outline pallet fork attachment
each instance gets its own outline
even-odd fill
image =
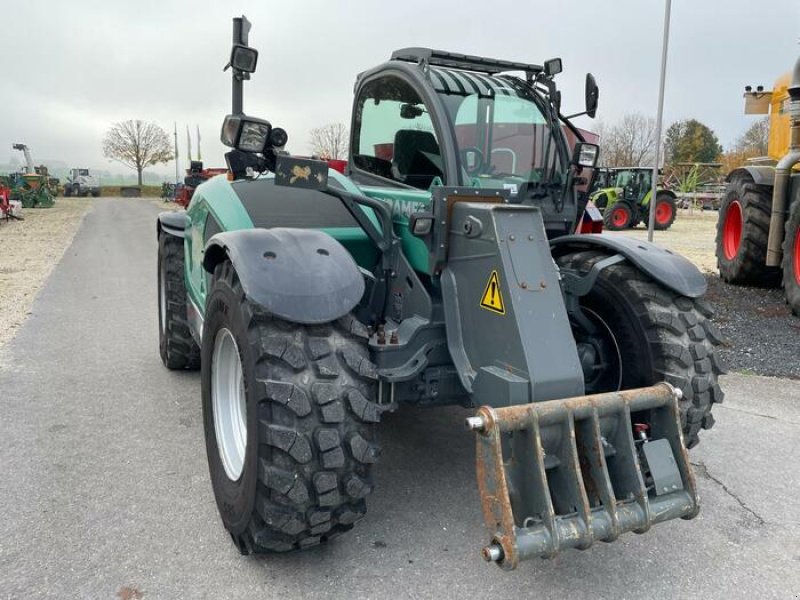
[[[482,406],[474,417],[467,418],[467,427],[477,433],[477,475],[485,521],[492,536],[490,544],[481,551],[484,558],[507,570],[517,568],[519,561],[535,557],[552,558],[565,548],[587,549],[596,540],[611,542],[624,532],[645,533],[653,524],[676,518],[692,519],[699,511],[695,480],[682,437],[678,404],[681,391],[664,382],[651,387],[496,408]]]

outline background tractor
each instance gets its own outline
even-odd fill
[[[593,202],[603,213],[605,227],[610,230],[621,230],[634,227],[641,222],[647,223],[649,218],[649,207],[652,194],[652,168],[626,167],[600,169],[607,182],[607,187],[598,187],[592,195]],[[675,193],[668,189],[657,189],[654,230],[666,230],[671,226],[677,216],[677,202]]]
[[[70,170],[68,177],[64,185],[64,195],[68,197],[71,196],[88,196],[99,197],[101,194],[101,189],[99,181],[90,173],[89,169],[79,168],[75,168]]]
[[[692,518],[700,509],[687,450],[712,423],[711,405],[722,400],[716,351],[719,338],[703,300],[705,277],[685,259],[656,246],[622,237],[575,233],[582,222],[598,147],[584,142],[561,111],[555,76],[562,70],[560,58],[535,65],[420,48],[405,48],[356,79],[349,156],[344,176],[324,162],[285,154],[286,131],[243,112],[243,82],[255,71],[258,53],[247,45],[249,22],[235,18],[232,50],[233,106],[220,131],[229,171],[198,186],[186,211],[161,213],[157,222],[160,354],[167,369],[201,369],[201,392],[210,476],[221,519],[242,554],[308,549],[350,528],[364,516],[380,451],[376,426],[385,412],[416,406],[460,405],[477,409],[466,425],[475,435],[478,485],[489,538],[482,557],[509,570],[528,557],[550,557],[567,548],[582,548],[674,518]],[[585,112],[594,117],[599,92],[588,75]],[[571,151],[562,127],[569,127],[578,140]]]
[[[766,91],[760,87],[755,90],[748,86],[745,90],[745,113],[750,114],[770,114],[768,156],[733,171],[728,175],[726,191],[720,209],[720,216],[717,227],[716,254],[720,275],[725,282],[741,285],[776,286],[783,284],[787,301],[795,314],[800,315],[800,175],[795,170],[800,159],[800,57],[792,70],[775,81],[773,90]]]

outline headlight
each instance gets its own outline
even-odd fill
[[[227,115],[223,123],[220,139],[223,144],[247,152],[258,153],[263,152],[272,131],[270,123],[264,120],[242,115]]]
[[[599,147],[594,144],[582,142],[575,145],[572,163],[581,167],[595,168],[599,152]]]
[[[270,135],[271,128],[269,123],[265,122],[247,121],[243,121],[241,127],[241,131],[237,148],[243,151],[252,152],[262,152]]]
[[[239,132],[241,120],[240,116],[227,115],[223,123],[220,138],[223,144],[230,147],[235,147]]]

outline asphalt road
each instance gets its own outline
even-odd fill
[[[463,409],[409,410],[387,417],[383,426],[383,452],[369,514],[351,533],[308,553],[262,558],[240,557],[218,519],[206,468],[197,373],[172,373],[162,367],[157,350],[155,205],[141,200],[100,200],[86,217],[76,238],[38,297],[26,323],[0,356],[0,597],[5,598],[393,598],[797,598],[800,594],[800,382],[730,374],[723,383],[728,399],[716,411],[717,424],[692,454],[698,474],[703,509],[697,520],[663,523],[644,536],[628,534],[613,544],[598,544],[584,552],[570,551],[551,561],[529,561],[511,574],[483,562],[477,552],[487,540],[479,510],[473,472],[473,443],[463,428]]]

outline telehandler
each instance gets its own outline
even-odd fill
[[[255,70],[259,53],[248,45],[249,21],[236,17],[229,66],[233,75],[233,108],[221,127],[228,171],[198,186],[186,211],[161,213],[157,222],[160,352],[167,369],[201,369],[202,401],[210,477],[223,524],[242,553],[284,552],[312,547],[352,528],[365,512],[380,451],[375,428],[383,414],[412,404],[432,407],[456,404],[477,409],[465,423],[476,439],[478,483],[489,539],[481,555],[507,570],[520,561],[613,540],[626,531],[644,532],[657,522],[696,516],[700,506],[687,451],[713,423],[712,405],[723,398],[717,379],[722,370],[715,350],[720,340],[704,301],[705,279],[689,261],[657,246],[621,237],[574,234],[583,216],[598,146],[578,141],[570,152],[561,126],[573,127],[561,113],[555,77],[561,70],[560,58],[536,65],[419,48],[398,49],[387,62],[357,76],[349,157],[344,176],[325,163],[286,154],[287,132],[243,111],[243,83]],[[586,113],[594,117],[599,92],[590,74],[586,86]]]

